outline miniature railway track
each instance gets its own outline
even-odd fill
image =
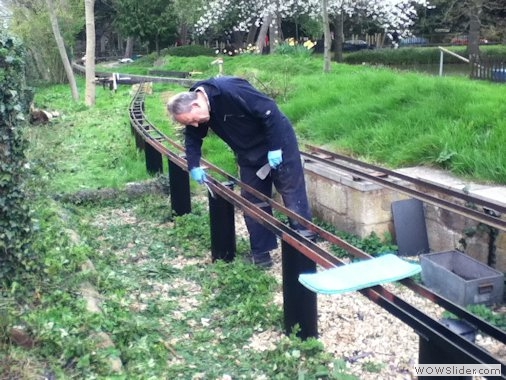
[[[461,364],[500,364],[503,375],[495,378],[506,378],[506,365],[482,348],[446,327],[438,321],[427,315],[383,287],[378,285],[358,291],[415,330],[420,336],[462,360]],[[347,172],[357,177],[370,180],[421,199],[425,201],[454,211],[504,230],[505,222],[484,212],[469,212],[465,207],[452,204],[441,198],[429,196],[423,191],[419,192],[408,188],[395,182],[391,178],[396,178],[444,195],[451,195],[463,201],[479,205],[504,214],[506,208],[465,194],[446,189],[381,168],[367,164],[314,147],[308,147],[311,152],[303,152],[303,156],[310,160],[315,160]],[[277,219],[246,200],[228,186],[209,176],[209,186],[212,192],[240,209],[277,234],[282,241],[295,248],[305,256],[325,269],[345,264],[332,254],[301,235]],[[144,114],[144,88],[142,84],[134,97],[129,108],[132,132],[135,136],[137,147],[141,149],[148,145],[185,171],[187,167],[184,157],[184,147],[169,138],[147,120]],[[299,216],[272,199],[260,193],[238,179],[209,162],[202,160],[209,171],[217,173],[258,198],[270,204],[272,208],[297,221],[316,233],[323,239],[344,249],[356,258],[371,259],[370,255],[347,242]],[[506,332],[477,317],[461,307],[441,297],[411,279],[403,279],[400,283],[449,311],[499,342],[506,344]]]
[[[147,76],[145,75],[121,74],[116,74],[109,72],[104,72],[96,71],[95,74],[97,83],[101,84],[104,88],[111,85],[113,80],[113,75],[115,75],[114,80],[117,84],[133,84],[149,82],[170,83],[178,84],[183,86],[190,87],[196,80],[184,77],[168,77],[155,75],[156,73]],[[72,63],[72,67],[74,71],[80,74],[85,74],[86,71],[84,66],[76,63]]]

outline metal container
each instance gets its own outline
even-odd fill
[[[420,256],[422,271],[422,280],[424,284],[435,292],[455,303],[464,307],[471,304],[482,304],[489,305],[502,303],[504,288],[504,274],[458,251],[447,251],[427,254]]]

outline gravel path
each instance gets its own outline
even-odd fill
[[[413,379],[411,372],[418,359],[418,337],[413,330],[360,293],[356,292],[337,295],[317,295],[319,338],[324,345],[326,350],[336,357],[345,359],[351,371],[361,379]],[[281,284],[281,271],[280,252],[274,252],[275,264],[271,271]],[[282,292],[276,298],[282,308]],[[387,287],[392,290],[391,286]]]
[[[357,291],[339,295],[317,295],[319,338],[327,351],[339,358],[344,358],[350,371],[363,380],[400,379],[416,379],[413,366],[418,363],[418,350],[419,338],[415,331],[388,312]],[[383,287],[437,320],[442,318],[444,309],[401,285],[393,283]],[[505,345],[478,334],[475,342],[506,362],[506,349]],[[279,291],[275,297],[276,302],[282,307],[281,249],[272,252],[274,264],[270,271],[280,284]],[[280,338],[279,333],[265,332],[256,337],[257,342],[252,342],[252,346],[269,347],[269,341],[275,341]],[[236,234],[247,237],[241,212],[236,214]]]

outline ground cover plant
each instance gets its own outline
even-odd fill
[[[158,193],[132,198],[122,191],[102,199],[67,197],[86,190],[123,189],[128,182],[152,180],[146,173],[143,152],[137,151],[128,121],[128,106],[133,94],[130,87],[121,86],[116,93],[97,87],[97,106],[91,109],[72,101],[68,86],[54,86],[36,90],[36,107],[61,112],[50,124],[30,127],[26,132],[28,139],[29,200],[35,227],[33,250],[37,255],[40,272],[26,274],[0,287],[0,378],[117,379],[148,379],[171,378],[194,379],[258,378],[281,379],[351,379],[341,359],[328,356],[317,340],[300,341],[293,336],[283,338],[281,309],[272,298],[279,285],[269,274],[238,262],[210,264],[208,217],[204,200],[198,197],[205,191],[193,183],[193,213],[183,217],[173,217],[168,196]],[[302,141],[321,145],[389,165],[425,163],[459,171],[458,160],[469,161],[481,154],[483,166],[493,157],[495,170],[493,178],[479,164],[461,171],[472,178],[501,181],[504,176],[504,158],[497,156],[498,143],[493,141],[504,137],[505,128],[500,116],[505,106],[495,100],[504,88],[496,84],[477,83],[462,79],[421,77],[379,68],[335,65],[331,75],[320,74],[321,62],[310,57],[265,57],[243,56],[224,61],[226,73],[246,76],[274,96],[295,124]],[[146,97],[146,112],[151,122],[177,140],[183,137],[168,120],[164,106],[169,93],[182,90],[178,85],[153,85],[153,94]],[[235,169],[232,153],[211,136],[205,147],[205,156],[232,173]],[[425,133],[432,143],[421,152],[412,146],[400,156],[409,135],[421,139]],[[264,334],[280,334],[277,346],[257,347]],[[345,236],[358,245],[380,251],[377,236],[360,242],[351,236]],[[101,311],[90,311],[84,295],[92,289],[98,291],[93,299]],[[178,63],[178,57],[167,57],[167,69],[188,67],[188,59]],[[197,58],[207,65],[207,74],[215,75],[217,68],[208,61],[213,57]],[[238,256],[248,252],[247,241],[238,239]]]
[[[2,358],[1,378],[30,378],[45,375],[57,378],[118,379],[220,379],[225,377],[250,379],[257,378],[290,379],[302,375],[307,379],[326,378],[339,378],[339,366],[332,363],[337,360],[324,352],[321,344],[315,340],[301,341],[294,337],[281,339],[278,346],[259,349],[254,341],[263,333],[282,334],[282,317],[280,307],[273,302],[274,291],[280,286],[269,274],[238,260],[230,264],[210,263],[208,215],[204,205],[196,203],[192,214],[173,218],[167,196],[157,194],[132,200],[122,197],[97,203],[53,204],[53,216],[46,215],[52,222],[46,237],[59,245],[53,249],[46,247],[45,264],[47,280],[38,282],[37,297],[31,296],[20,301],[28,309],[10,317],[16,319],[17,325],[33,342],[28,350],[13,345],[8,349],[10,359]],[[90,288],[89,283],[98,292],[97,301],[100,311],[90,311],[81,295]],[[104,334],[110,336],[113,346],[102,344]],[[89,260],[94,264],[80,271],[81,264]]]

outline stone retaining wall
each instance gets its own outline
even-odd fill
[[[319,219],[331,224],[338,229],[364,237],[374,232],[380,237],[384,237],[387,232],[395,238],[395,234],[391,208],[392,202],[410,198],[406,195],[365,180],[354,180],[350,174],[318,163],[311,162],[305,164],[306,179],[308,192],[314,216]],[[477,222],[444,209],[424,203],[424,208],[428,240],[431,252],[438,252],[456,250],[460,250],[486,264],[489,256],[491,229]],[[496,263],[491,266],[506,273],[506,236],[505,232],[500,231],[495,239],[495,248]],[[442,173],[437,171],[432,173],[435,182],[451,179],[455,181],[454,177],[437,177]],[[462,189],[464,186],[456,180],[453,187]]]

